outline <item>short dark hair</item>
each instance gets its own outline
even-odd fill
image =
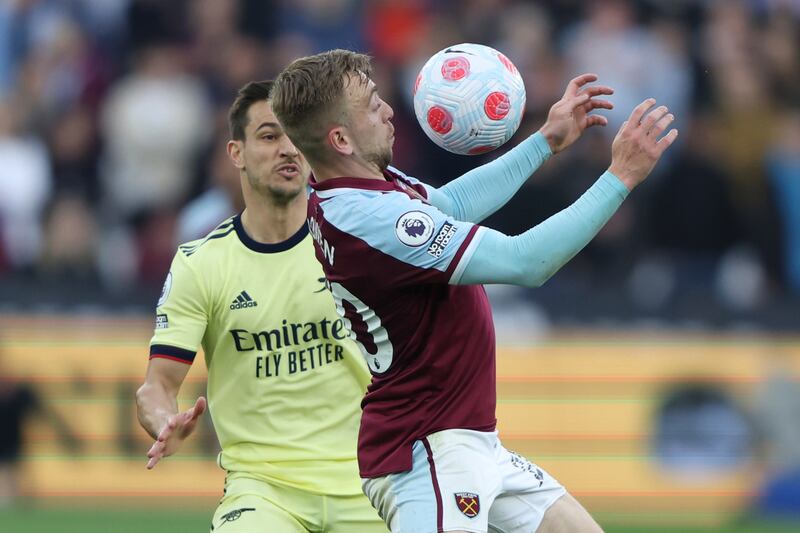
[[[264,80],[262,81],[251,81],[241,88],[229,110],[228,117],[228,122],[231,138],[235,140],[245,140],[245,132],[248,122],[248,111],[253,104],[262,101],[270,100],[273,87],[273,80]]]
[[[348,76],[354,76],[358,79],[370,78],[371,72],[370,56],[347,50],[337,49],[295,60],[276,77],[273,99],[273,111],[294,144],[309,160],[318,160],[323,157],[324,147],[325,127],[341,119],[345,87]]]

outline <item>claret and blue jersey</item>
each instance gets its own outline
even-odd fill
[[[495,426],[495,339],[490,306],[482,285],[457,285],[485,229],[468,222],[459,221],[429,204],[427,186],[390,167],[385,173],[386,181],[344,177],[311,184],[314,190],[309,201],[309,227],[315,243],[316,256],[323,267],[340,315],[354,335],[374,377],[364,400],[359,443],[359,462],[362,478],[409,470],[411,466],[411,444],[417,439],[442,429],[457,428],[491,431]]]
[[[547,141],[539,131],[502,156],[467,173],[437,190],[390,167],[384,174],[384,180],[343,177],[312,184],[308,220],[317,259],[321,263],[339,313],[356,339],[374,377],[364,400],[359,442],[359,464],[362,476],[371,478],[408,470],[411,466],[411,446],[415,440],[445,429],[493,430],[495,426],[495,338],[489,303],[481,283],[507,283],[530,287],[540,286],[593,238],[626,198],[628,190],[618,178],[607,171],[570,206],[519,235],[509,236],[476,224],[504,205],[551,154]]]

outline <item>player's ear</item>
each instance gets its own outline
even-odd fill
[[[235,167],[241,170],[245,166],[243,154],[243,141],[233,140],[229,140],[227,144],[227,152],[229,157],[233,163]]]
[[[353,146],[346,129],[344,126],[338,126],[328,131],[328,142],[335,152],[342,155],[351,155],[353,152]]]

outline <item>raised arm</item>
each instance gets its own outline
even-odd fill
[[[594,126],[606,126],[607,119],[599,115],[588,114],[593,110],[601,108],[612,109],[612,103],[595,97],[614,93],[611,88],[603,86],[583,86],[598,79],[595,74],[583,74],[570,81],[562,98],[551,107],[546,122],[538,132],[523,141],[507,153],[493,161],[472,170],[438,189],[427,187],[430,203],[445,213],[463,221],[478,223],[506,204],[526,181],[550,156],[563,150],[577,140],[585,129]]]
[[[136,391],[137,414],[140,423],[155,441],[147,455],[148,459],[147,468],[152,469],[162,457],[166,457],[176,452],[182,443],[194,430],[198,420],[207,407],[205,397],[199,397],[191,408],[183,412],[178,412],[177,395],[190,367],[185,363],[162,358],[154,358],[149,361],[144,384]]]
[[[508,236],[493,230],[482,228],[475,250],[457,283],[464,284],[507,283],[532,287],[540,286],[577,253],[592,239],[619,207],[629,192],[645,179],[663,153],[674,141],[678,130],[672,129],[666,136],[660,137],[674,119],[665,106],[661,106],[647,113],[656,102],[650,98],[634,109],[628,121],[623,124],[612,145],[612,164],[593,186],[572,205],[518,236]]]

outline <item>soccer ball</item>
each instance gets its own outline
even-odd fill
[[[420,70],[414,86],[414,108],[417,119],[428,137],[437,145],[453,153],[471,155],[485,153],[502,145],[517,131],[523,115],[526,99],[524,84],[518,70],[506,56],[494,49],[483,45],[466,43],[451,46],[433,55]]]

